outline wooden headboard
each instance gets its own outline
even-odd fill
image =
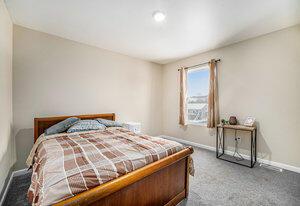
[[[50,117],[38,118],[34,118],[34,143],[40,135],[48,128],[57,123],[66,119],[70,117],[77,117],[81,119],[90,119],[101,118],[111,120],[115,120],[115,114],[113,113],[110,113],[106,114],[99,114],[81,115],[62,116]]]

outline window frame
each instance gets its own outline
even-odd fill
[[[186,110],[185,114],[186,124],[189,125],[204,127],[208,126],[207,125],[207,119],[205,123],[190,122],[188,116],[188,110],[187,106],[188,104],[187,102],[188,96],[186,96],[185,105],[186,103]],[[199,66],[191,68],[188,68],[186,72],[188,73],[186,73],[187,77],[186,80],[186,84],[188,84],[188,74],[189,72],[193,72],[201,70],[207,69],[210,76],[209,64],[208,63],[200,66]],[[209,83],[209,76],[208,78],[208,85]],[[186,86],[187,90],[187,94],[188,93],[188,89]],[[209,85],[208,86],[209,88]]]

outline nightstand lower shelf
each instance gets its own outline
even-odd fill
[[[255,162],[252,163],[252,167],[251,165],[251,161],[246,159],[240,160],[236,160],[232,155],[224,154],[220,154],[217,158],[225,161],[240,165],[252,168],[254,166]]]

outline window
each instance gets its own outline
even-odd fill
[[[187,117],[187,123],[190,124],[204,125],[207,123],[208,107],[208,102],[209,80],[209,68],[207,64],[206,66],[202,66],[197,68],[195,68],[188,70],[187,75],[187,100],[186,104],[187,112],[186,111]]]

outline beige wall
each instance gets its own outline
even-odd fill
[[[13,90],[14,128],[16,135],[18,162],[17,168],[25,167],[23,163],[32,144],[33,122],[34,117],[61,115],[102,113],[115,112],[118,121],[137,121],[142,123],[142,132],[154,135],[161,134],[162,116],[161,106],[162,102],[162,69],[160,65],[122,55],[71,41],[18,26],[14,26]]]
[[[241,120],[250,115],[256,117],[259,129],[258,144],[259,156],[265,159],[300,167],[300,136],[297,130],[300,114],[300,83],[298,79],[300,75],[300,26],[293,27],[202,54],[191,57],[162,66],[151,63],[60,38],[21,27],[14,26],[14,57],[13,86],[14,132],[16,136],[16,143],[18,160],[17,169],[24,167],[24,161],[32,143],[33,128],[32,121],[35,116],[48,116],[52,115],[115,112],[120,121],[140,121],[143,125],[143,131],[153,135],[164,134],[215,147],[215,137],[214,130],[209,130],[205,127],[188,125],[185,129],[178,127],[178,74],[177,69],[181,66],[187,66],[206,61],[212,58],[222,58],[219,68],[219,78],[220,108],[221,118],[227,118],[231,115],[235,115]],[[242,140],[242,149],[246,149],[248,145],[247,140]],[[228,144],[232,147],[230,140]]]
[[[13,144],[13,140],[11,132],[12,124],[12,34],[13,28],[11,20],[4,3],[3,0],[0,0],[0,194],[2,190],[8,173],[11,167],[14,162]]]
[[[165,65],[163,71],[163,134],[172,136],[210,146],[215,146],[215,137],[214,130],[209,130],[205,127],[189,125],[187,128],[183,129],[178,126],[179,86],[179,81],[177,69],[181,66],[188,66],[207,61],[213,58],[221,58],[221,62],[219,65],[219,88],[220,114],[222,118],[227,118],[231,115],[235,115],[239,119],[243,119],[249,115],[256,117],[259,129],[258,138],[258,150],[260,157],[273,161],[300,167],[300,132],[299,132],[300,118],[300,26],[296,26],[229,46],[198,55]],[[246,140],[242,140],[243,148],[246,148]]]

